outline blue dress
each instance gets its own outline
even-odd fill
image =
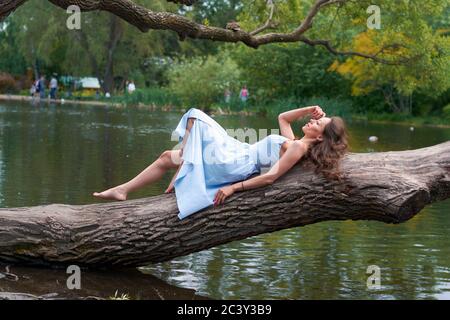
[[[242,142],[228,135],[225,129],[219,125],[216,121],[199,109],[191,108],[183,115],[174,132],[179,136],[179,141],[182,142],[186,129],[188,118],[196,118],[188,136],[182,155],[183,163],[174,182],[175,191],[179,212],[178,217],[182,219],[200,210],[212,205],[216,193],[222,187],[246,179],[254,173],[260,173],[262,167],[270,167],[278,161],[281,146],[288,138],[278,135],[272,134],[253,144]]]

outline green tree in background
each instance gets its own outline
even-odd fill
[[[234,50],[233,56],[242,71],[242,80],[246,82],[251,89],[256,93],[260,100],[269,101],[276,99],[291,97],[309,97],[313,96],[338,97],[342,95],[346,95],[349,89],[349,82],[344,79],[339,75],[327,72],[327,68],[333,63],[334,58],[322,49],[318,49],[303,45],[297,44],[275,44],[277,45],[267,46],[256,50],[242,46]]]
[[[25,57],[21,53],[18,43],[16,41],[17,36],[19,32],[19,24],[15,20],[11,19],[0,28],[2,30],[0,33],[0,71],[4,71],[16,75],[22,75],[26,72],[26,68]]]
[[[173,64],[168,73],[169,85],[169,89],[179,96],[185,103],[205,108],[216,102],[219,102],[227,88],[236,94],[239,88],[239,84],[240,73],[237,64],[229,57],[222,54],[215,56],[209,56],[205,59],[198,58],[181,60]]]
[[[225,27],[228,22],[236,20],[243,8],[242,0],[207,0],[205,1],[199,1],[192,7],[180,7],[179,12],[185,16],[199,23],[206,25]],[[223,43],[218,42],[198,40],[191,41],[180,41],[181,54],[191,57],[199,55],[217,54]]]
[[[327,71],[336,71],[352,82],[351,92],[346,95],[364,96],[374,92],[383,95],[385,103],[395,112],[411,112],[412,104],[412,96],[414,92],[422,96],[436,97],[448,91],[450,84],[450,41],[448,37],[448,19],[449,5],[447,1],[439,0],[428,2],[414,0],[404,1],[348,1],[343,6],[330,6],[324,9],[322,14],[315,17],[314,26],[308,35],[312,38],[327,39],[336,47],[344,51],[355,51],[375,55],[386,59],[398,55],[402,56],[402,63],[382,64],[369,59],[353,56],[343,60],[342,57],[334,62]],[[278,49],[267,49],[267,54],[263,54],[261,48],[246,58],[246,54],[239,56],[243,62],[240,66],[253,66],[246,74],[250,73],[258,78],[258,86],[264,88],[264,93],[269,97],[276,96],[278,91],[286,96],[285,88],[295,96],[300,92],[307,95],[322,94],[322,88],[331,94],[337,94],[334,89],[343,92],[347,88],[341,83],[334,88],[330,84],[334,82],[339,83],[338,78],[330,77],[323,67],[331,60],[315,50],[305,50],[299,54],[304,56],[293,60],[288,58],[285,51],[280,44]],[[288,0],[277,4],[273,16],[274,32],[286,32],[298,25],[298,17],[304,16],[313,1]],[[243,5],[247,9],[238,17],[246,29],[253,29],[266,19],[268,10],[264,1],[256,1],[246,0]],[[369,15],[365,10],[371,5],[378,5],[381,11],[381,28],[370,30],[367,26],[367,19]],[[310,75],[303,83],[320,79],[320,83],[315,83],[311,86],[314,92],[305,92],[305,87],[297,81],[289,81],[288,70],[295,70],[293,78],[302,73]],[[270,73],[282,78],[287,85],[283,86],[273,77],[267,77]],[[300,66],[295,69],[296,61]]]
[[[414,58],[409,63],[392,66],[374,63],[358,57],[352,57],[341,63],[335,61],[329,70],[340,73],[353,81],[352,90],[352,95],[359,96],[375,91],[381,92],[392,111],[412,113],[412,96],[414,92],[427,96],[434,97],[440,95],[450,88],[450,79],[448,75],[450,70],[450,38],[444,34],[442,30],[434,30],[422,23],[423,30],[417,31],[419,27],[413,31],[419,33],[418,37],[424,40],[420,42],[411,40],[411,35],[398,33],[386,36],[392,40],[393,36],[409,44],[402,49]],[[378,36],[375,31],[371,30],[358,34],[354,39],[354,48],[375,52],[377,50],[373,44],[373,39]]]
[[[104,91],[113,91],[115,85],[114,81],[119,74],[118,81],[129,77],[136,79],[141,86],[145,85],[145,75],[149,65],[144,63],[147,59],[156,56],[164,56],[169,52],[180,50],[175,35],[167,32],[153,33],[141,33],[134,27],[124,22],[119,18],[109,13],[103,12],[88,12],[82,14],[81,24],[81,30],[70,30],[65,26],[68,15],[62,14],[59,8],[49,6],[43,2],[33,1],[20,8],[8,21],[23,26],[15,38],[15,44],[18,52],[23,52],[26,61],[21,65],[33,67],[36,76],[41,73],[46,74],[56,72],[60,74],[70,74],[76,76],[95,76],[102,80]],[[153,6],[156,9],[167,9],[171,5],[173,10],[177,7],[164,1],[147,1],[149,6]],[[15,48],[9,46],[10,52]],[[43,15],[47,19],[42,19]]]

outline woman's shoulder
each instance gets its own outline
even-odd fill
[[[307,151],[308,147],[304,142],[299,139],[290,139],[283,136],[285,140],[281,140],[283,141],[283,147],[284,145],[287,149],[288,148],[292,146],[295,148],[299,148],[303,150],[303,151]]]
[[[292,143],[290,144],[296,148],[298,148],[305,152],[308,150],[308,145],[304,142],[299,139],[295,139],[290,141],[292,141]]]

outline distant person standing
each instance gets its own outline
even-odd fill
[[[132,94],[136,89],[136,87],[133,81],[131,80],[128,85],[128,88],[127,89],[129,94]]]
[[[30,95],[33,99],[35,97],[36,91],[36,84],[33,82],[30,89]]]
[[[58,87],[58,82],[54,74],[50,81],[50,86],[49,84],[50,92],[50,98],[52,99],[56,99],[56,95]]]
[[[224,99],[226,104],[229,104],[231,99],[231,91],[227,88],[226,87],[224,94]]]
[[[41,99],[44,99],[45,97],[45,91],[46,93],[45,86],[46,88],[45,83],[45,76],[42,75],[39,80],[39,95]]]
[[[38,97],[40,93],[40,80],[39,78],[35,80],[34,85],[35,90],[34,93],[34,97]]]
[[[240,92],[240,95],[241,105],[245,106],[247,100],[249,95],[248,91],[245,85],[244,85]]]

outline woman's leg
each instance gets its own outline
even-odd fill
[[[158,180],[170,169],[179,167],[182,161],[181,157],[182,153],[182,149],[178,150],[168,150],[163,152],[156,161],[155,161],[135,177],[129,181],[125,183],[99,193],[94,191],[93,196],[105,199],[118,200],[126,200],[128,193],[135,191],[149,184]],[[184,147],[187,137],[194,122],[194,118],[189,118],[185,136],[182,143],[182,148]]]
[[[126,200],[128,193],[135,191],[151,183],[159,180],[164,174],[164,173],[170,169],[178,167],[181,161],[180,150],[167,150],[162,153],[159,158],[128,182],[122,184],[99,193],[94,191],[93,195],[102,199],[120,200]]]

